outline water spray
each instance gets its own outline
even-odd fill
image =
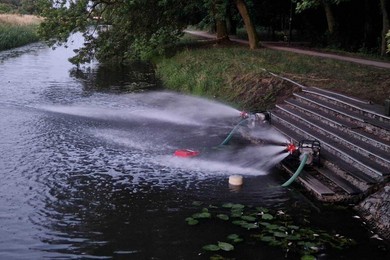
[[[279,154],[286,153],[290,154],[287,156],[292,156],[296,158],[299,158],[300,164],[298,168],[291,178],[281,186],[285,187],[289,186],[298,176],[306,165],[320,165],[320,154],[321,146],[319,141],[315,140],[302,140],[297,144],[293,142],[293,140],[283,142],[272,140],[268,140],[265,138],[261,140],[264,145],[269,145],[285,147]],[[241,119],[231,131],[220,145],[221,146],[226,145],[240,126],[245,126],[251,129],[264,126],[264,124],[269,124],[271,120],[271,115],[269,111],[251,112],[242,111],[239,115]],[[201,152],[188,149],[181,149],[175,151],[174,155],[178,157],[193,157],[198,156]],[[229,185],[241,186],[243,182],[242,176],[236,175],[232,175],[229,179]]]

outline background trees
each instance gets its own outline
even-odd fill
[[[80,50],[74,62],[83,62],[95,56],[101,60],[118,59],[122,61],[134,57],[148,58],[154,54],[163,52],[166,47],[177,41],[182,34],[183,29],[190,25],[201,24],[216,32],[218,38],[229,39],[229,34],[237,32],[237,28],[245,28],[251,48],[256,48],[259,42],[264,40],[281,41],[302,41],[312,45],[337,48],[348,51],[361,51],[386,55],[387,42],[385,37],[389,29],[389,0],[230,0],[190,0],[186,1],[172,0],[40,0],[36,1],[26,0],[7,0],[7,4],[14,4],[32,12],[40,7],[43,11],[42,15],[46,17],[41,29],[41,34],[47,41],[60,43],[64,42],[70,33],[77,31],[82,32],[86,39],[86,47]]]

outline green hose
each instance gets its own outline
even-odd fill
[[[301,172],[303,170],[304,166],[305,165],[308,158],[308,154],[304,152],[303,157],[300,164],[298,168],[291,178],[283,184],[280,186],[285,187],[286,187],[290,185],[298,176]]]
[[[229,142],[232,137],[234,133],[242,123],[248,120],[250,118],[246,118],[246,119],[241,120],[231,131],[227,137],[225,139],[219,146],[225,145]]]

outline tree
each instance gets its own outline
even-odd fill
[[[387,47],[388,49],[387,43],[386,34],[387,36],[390,28],[390,27],[387,6],[388,1],[386,0],[380,0],[380,3],[382,15],[382,26],[381,45],[381,55],[384,56],[387,52]]]
[[[337,21],[333,11],[332,6],[334,4],[338,4],[343,1],[349,1],[347,0],[297,0],[297,4],[296,11],[299,13],[307,9],[316,8],[320,7],[321,5],[325,12],[328,28],[328,30],[330,35],[334,35],[336,33],[337,29]]]
[[[250,49],[254,49],[258,47],[258,36],[256,32],[255,26],[252,19],[250,15],[246,4],[245,1],[241,0],[235,0],[236,5],[239,12],[243,20],[248,36],[249,43]]]
[[[40,28],[40,35],[51,45],[64,44],[71,33],[81,32],[85,39],[84,47],[78,50],[76,55],[71,61],[77,64],[87,62],[95,57],[102,61],[116,60],[122,62],[128,59],[135,58],[147,59],[155,53],[162,53],[166,46],[177,41],[191,16],[200,5],[196,0],[181,1],[177,0],[76,0],[71,1],[63,0],[41,0],[42,15],[46,18]]]

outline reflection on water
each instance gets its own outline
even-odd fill
[[[228,230],[225,225],[215,224],[213,230],[205,226],[191,227],[184,220],[197,210],[192,203],[196,201],[217,205],[226,202],[234,202],[283,210],[295,216],[298,220],[326,230],[351,236],[358,241],[359,246],[340,252],[327,251],[323,259],[366,259],[368,252],[374,252],[375,256],[385,259],[387,253],[382,245],[372,241],[359,220],[353,219],[350,212],[317,208],[299,193],[279,186],[283,181],[277,170],[271,168],[275,154],[280,154],[279,148],[232,145],[222,148],[218,146],[237,122],[238,110],[219,103],[160,90],[150,64],[135,64],[129,67],[100,67],[96,64],[85,70],[76,70],[66,61],[71,54],[70,49],[59,48],[53,51],[40,44],[0,53],[0,75],[2,79],[0,101],[0,146],[2,153],[0,159],[0,259],[112,259],[207,259],[209,255],[200,249],[207,243],[219,240],[238,230]],[[285,259],[284,252],[261,244],[253,245],[243,243],[229,256],[238,259]],[[171,154],[180,147],[201,150],[201,155],[193,160],[174,158]],[[240,189],[230,189],[227,176],[237,173],[244,175],[244,186]]]

